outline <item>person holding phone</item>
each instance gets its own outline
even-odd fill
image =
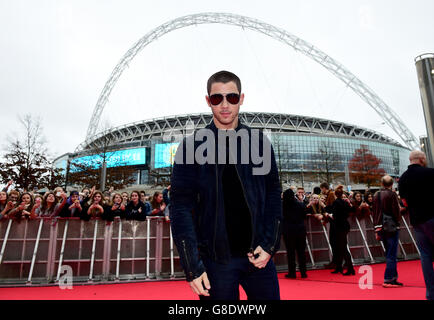
[[[33,215],[31,214],[34,204],[33,196],[28,192],[24,192],[21,196],[18,202],[19,204],[18,206],[11,210],[8,214],[10,218],[14,218],[17,222],[20,222],[22,218],[26,218],[29,219],[33,217]]]
[[[42,202],[40,197],[35,200],[35,204],[32,211],[32,217],[49,217],[51,218],[59,215],[59,214],[67,202],[67,196],[63,191],[60,196],[62,198],[62,202],[58,203],[56,202],[56,198],[54,192],[49,192],[44,195]]]
[[[124,205],[123,200],[121,194],[117,193],[115,193],[112,198],[111,203],[110,209],[105,211],[102,217],[105,220],[109,221],[113,221],[115,217],[118,217],[122,219],[126,217],[126,206]]]

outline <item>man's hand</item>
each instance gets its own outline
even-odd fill
[[[379,236],[379,232],[382,230],[381,226],[380,228],[376,228],[375,231],[375,236],[377,241],[380,241],[381,239],[380,234]]]
[[[260,268],[264,268],[267,264],[271,257],[271,255],[262,249],[261,246],[258,246],[254,251],[253,253],[249,252],[247,255],[249,260],[255,267]],[[256,258],[253,256],[257,255],[258,253],[258,257]]]
[[[203,272],[199,277],[189,282],[191,288],[193,292],[199,295],[208,296],[209,296],[209,290],[211,287],[206,272]],[[207,289],[204,289],[204,285],[205,287]]]

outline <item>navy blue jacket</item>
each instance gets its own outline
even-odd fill
[[[229,243],[227,236],[225,222],[224,201],[222,185],[222,171],[224,165],[219,165],[210,163],[200,164],[194,159],[194,164],[186,164],[186,145],[190,138],[193,143],[195,152],[205,138],[201,141],[193,141],[194,134],[183,140],[178,149],[173,169],[171,181],[170,216],[173,237],[188,281],[192,281],[206,271],[201,258],[208,257],[215,261],[222,263],[228,263],[231,257]],[[272,255],[278,250],[280,242],[282,213],[281,196],[281,190],[277,168],[273,150],[271,148],[271,169],[267,175],[253,175],[252,171],[253,167],[262,167],[262,164],[254,164],[250,155],[248,164],[241,164],[241,139],[237,139],[237,160],[236,169],[243,187],[245,198],[250,211],[251,221],[245,221],[251,224],[252,228],[251,251],[259,245],[267,252]],[[205,128],[212,129],[215,138],[216,158],[218,159],[217,147],[218,143],[217,129],[213,121]],[[249,147],[252,146],[252,137],[250,128],[239,122],[236,132],[242,129],[247,130],[249,139]],[[260,132],[259,138],[259,151],[262,156],[263,145],[270,142]],[[179,152],[183,152],[183,162],[179,161]],[[206,150],[202,153],[207,155]]]

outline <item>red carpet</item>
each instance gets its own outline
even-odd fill
[[[320,270],[308,271],[308,279],[286,279],[283,272],[278,275],[282,300],[425,300],[425,287],[419,259],[414,261],[398,262],[399,281],[405,284],[403,288],[382,288],[385,264],[370,265],[373,271],[373,289],[359,289],[359,280],[364,274],[358,274],[359,267],[356,267],[356,276],[346,276],[330,274],[330,270]],[[182,280],[179,281],[167,281],[101,285],[76,285],[70,290],[66,289],[62,290],[56,286],[42,287],[0,288],[0,300],[144,300],[198,300],[197,296],[193,294],[187,282]],[[241,300],[247,299],[245,293],[241,290]]]

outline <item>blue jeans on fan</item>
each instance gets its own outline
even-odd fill
[[[434,248],[434,218],[433,218],[424,223],[413,226],[415,232],[416,240],[420,252],[421,260],[422,270],[426,287],[426,298],[429,300],[434,300],[434,270],[433,266]]]
[[[239,286],[241,285],[247,295],[248,300],[280,300],[280,294],[276,268],[271,258],[265,268],[259,269],[249,262],[248,257],[232,257],[228,264],[217,263],[208,258],[203,260],[211,287],[209,297],[199,296],[200,300],[239,300]]]
[[[399,231],[398,231],[393,235],[385,236],[381,237],[385,247],[386,267],[384,277],[384,283],[389,283],[398,280],[397,263],[397,253],[398,249]]]

